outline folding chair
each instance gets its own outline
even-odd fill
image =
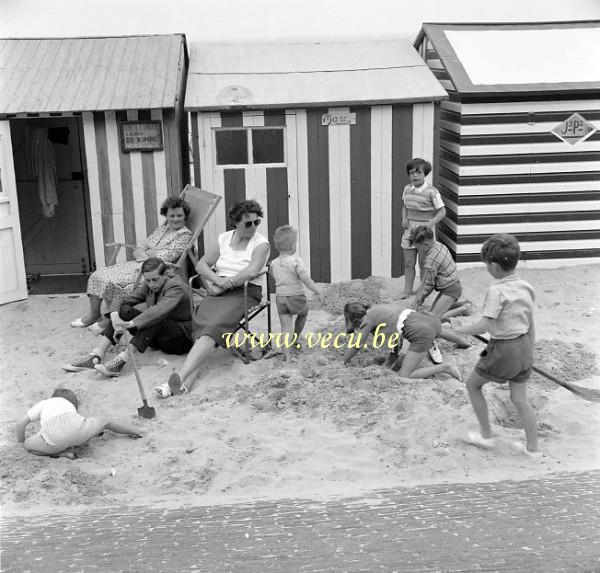
[[[186,222],[187,227],[192,231],[192,237],[181,256],[179,258],[176,263],[167,263],[173,268],[186,280],[190,273],[189,266],[195,267],[198,261],[197,247],[198,239],[203,230],[206,223],[216,208],[222,197],[214,194],[191,185],[186,185],[180,196],[190,205],[190,213]],[[114,243],[106,243],[105,246],[114,246],[115,248],[107,265],[108,266],[114,265],[121,248],[135,249],[137,245]],[[141,279],[141,271],[135,282],[134,286],[138,285]]]
[[[272,330],[271,297],[272,290],[269,269],[269,267],[255,278],[265,276],[265,285],[263,298],[258,304],[250,306],[248,299],[248,287],[249,281],[244,282],[244,290],[245,310],[244,315],[235,329],[234,334],[242,329],[246,334],[243,352],[233,344],[229,349],[246,364],[249,364],[251,360],[256,360],[252,356],[250,350],[250,336],[253,334],[250,328],[250,322],[263,311],[267,309],[267,338],[271,334]],[[194,287],[194,282],[198,279],[202,280],[199,274],[190,277],[188,282],[190,290],[190,301],[192,320],[194,322],[195,299],[201,298],[203,294],[200,290]],[[267,344],[261,349],[262,355],[266,354],[271,348],[271,341],[269,337]]]

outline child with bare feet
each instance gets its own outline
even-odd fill
[[[23,443],[25,449],[33,454],[54,457],[67,457],[73,459],[75,456],[71,448],[82,445],[105,430],[110,430],[116,433],[129,435],[135,438],[143,437],[136,427],[102,417],[85,418],[78,413],[79,402],[74,392],[65,388],[56,388],[53,393],[51,398],[40,401],[27,411],[25,415],[16,422],[15,429],[18,443]],[[40,431],[26,439],[25,434],[26,428],[29,424],[40,420]]]
[[[519,259],[520,249],[517,239],[509,234],[497,234],[487,239],[483,244],[481,253],[488,272],[496,279],[487,291],[481,320],[476,324],[458,329],[457,332],[468,335],[476,335],[489,332],[490,340],[466,383],[469,397],[480,426],[480,432],[469,432],[467,438],[469,443],[484,448],[492,448],[495,444],[489,418],[487,404],[481,388],[488,382],[508,383],[511,400],[517,409],[525,432],[526,444],[516,444],[520,452],[532,454],[538,451],[537,432],[535,414],[527,396],[527,382],[531,374],[533,363],[534,327],[533,311],[534,303],[534,291],[531,285],[519,277],[515,271]]]
[[[430,366],[420,366],[421,362],[437,336],[456,343],[461,349],[471,346],[468,342],[443,327],[439,318],[425,311],[416,311],[401,303],[368,305],[357,302],[345,304],[344,311],[347,332],[351,333],[356,329],[360,330],[360,337],[357,344],[349,345],[343,358],[346,365],[365,343],[371,333],[383,334],[388,340],[388,346],[396,345],[400,349],[404,338],[411,344],[400,366],[400,359],[398,358],[392,368],[399,371],[400,376],[407,378],[428,378],[439,373],[447,373],[461,381],[461,375],[457,368],[449,364],[437,364]]]
[[[445,216],[446,212],[443,200],[438,190],[427,182],[425,178],[432,170],[431,164],[426,160],[419,158],[413,158],[407,163],[406,168],[410,183],[403,189],[402,226],[404,230],[401,241],[404,257],[404,268],[405,284],[401,299],[410,297],[413,293],[413,287],[416,273],[415,268],[417,257],[417,251],[413,242],[415,228],[421,225],[427,225],[433,229]],[[423,275],[423,258],[419,256],[419,265],[422,279]]]
[[[308,314],[308,305],[304,285],[319,296],[322,305],[324,301],[324,292],[311,278],[302,260],[296,253],[297,233],[295,229],[288,225],[277,227],[273,236],[273,243],[279,253],[278,257],[271,262],[270,269],[276,285],[276,302],[282,333],[286,335],[289,342],[293,342],[292,347],[299,347],[299,338],[305,325]],[[284,359],[287,349],[284,345],[282,348],[275,348],[264,357],[269,358],[278,355],[283,355]]]

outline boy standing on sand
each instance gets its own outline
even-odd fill
[[[405,281],[404,291],[400,298],[403,299],[411,297],[415,278],[415,267],[417,259],[417,252],[413,242],[414,229],[421,225],[427,225],[433,228],[445,217],[446,212],[444,204],[439,191],[424,180],[431,171],[433,166],[427,161],[420,158],[413,158],[407,163],[406,168],[410,183],[404,189],[402,198],[403,202],[402,213],[402,226],[404,230],[401,243],[403,249]],[[421,280],[423,275],[422,260],[419,256],[419,262],[421,273]]]
[[[536,421],[535,414],[527,396],[527,382],[531,374],[533,362],[534,328],[533,312],[534,302],[534,291],[531,285],[519,277],[515,272],[520,252],[519,244],[516,238],[507,234],[497,234],[487,239],[482,246],[482,258],[490,274],[496,279],[488,289],[485,299],[482,319],[474,325],[457,329],[461,334],[474,335],[490,332],[490,340],[466,383],[469,397],[480,426],[480,432],[468,432],[468,441],[474,445],[485,448],[492,448],[495,444],[490,425],[487,404],[481,388],[489,381],[509,384],[511,400],[518,410],[526,436],[526,445],[514,444],[524,453],[532,453],[538,450]]]

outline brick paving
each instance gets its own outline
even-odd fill
[[[164,572],[232,572],[255,573],[284,572],[446,572],[600,573],[600,472],[558,474],[534,480],[470,484],[448,484],[374,491],[366,497],[324,501],[293,499],[232,505],[158,509],[150,507],[113,507],[70,515],[57,513],[26,518],[6,517],[2,524],[2,571],[19,573],[108,572]]]

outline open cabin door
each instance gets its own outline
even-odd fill
[[[0,120],[0,304],[21,300],[27,298],[27,287],[20,224],[12,146],[11,141],[10,124],[8,120]]]

